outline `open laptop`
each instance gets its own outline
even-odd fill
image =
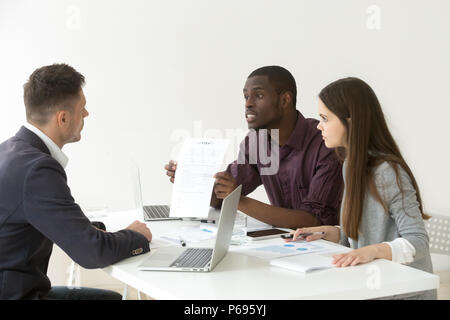
[[[138,266],[138,270],[163,271],[184,271],[207,272],[212,271],[217,264],[221,261],[228,251],[233,229],[239,201],[241,193],[242,184],[223,200],[214,248],[200,248],[168,247],[156,249],[143,263]]]
[[[169,215],[170,209],[168,205],[151,205],[145,206],[143,205],[141,184],[140,173],[138,166],[136,169],[135,188],[136,188],[135,195],[136,199],[135,199],[138,209],[142,209],[143,215],[145,221],[153,221],[174,220],[182,220],[182,217],[170,217]]]

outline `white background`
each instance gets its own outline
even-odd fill
[[[246,131],[242,89],[249,72],[264,65],[282,65],[293,73],[298,85],[298,108],[305,116],[317,118],[317,95],[324,86],[340,77],[353,76],[360,77],[371,85],[381,102],[391,130],[419,183],[426,211],[450,215],[449,126],[450,102],[450,0],[422,0],[371,1],[359,0],[271,0],[194,0],[68,1],[54,0],[38,1],[0,0],[0,141],[14,135],[25,120],[22,86],[33,70],[44,65],[64,62],[73,66],[86,77],[87,83],[84,89],[90,116],[86,119],[81,142],[63,147],[70,159],[67,171],[74,198],[84,207],[107,206],[111,211],[134,207],[133,193],[127,175],[130,159],[135,160],[141,169],[144,203],[169,203],[172,189],[163,169],[165,163],[176,156],[181,141],[188,136],[220,136],[232,139],[227,161],[233,160],[237,153],[237,145]],[[267,202],[264,191],[261,187],[256,193],[256,198]]]

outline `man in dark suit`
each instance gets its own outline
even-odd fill
[[[52,288],[46,273],[54,242],[65,251],[76,263],[86,268],[102,268],[128,257],[149,251],[149,243],[152,237],[151,233],[144,223],[136,221],[124,230],[112,233],[103,231],[94,227],[75,202],[68,187],[66,174],[64,168],[68,160],[61,149],[67,143],[80,141],[85,116],[89,116],[85,107],[86,101],[82,88],[84,84],[84,77],[73,68],[65,64],[55,64],[37,69],[31,75],[24,87],[24,101],[26,109],[27,124],[19,130],[15,136],[0,144],[0,299],[121,299],[120,295],[112,291],[84,288]]]

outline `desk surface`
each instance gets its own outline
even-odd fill
[[[136,268],[141,262],[149,257],[150,253],[126,259],[102,270],[115,278],[156,299],[213,300],[217,299],[232,300],[248,299],[263,300],[314,299],[370,299],[403,294],[425,290],[435,289],[439,287],[439,277],[422,271],[386,260],[379,259],[367,264],[352,267],[327,269],[304,274],[272,266],[267,261],[235,251],[237,247],[230,246],[229,252],[213,271],[207,273],[181,272],[140,271]],[[106,223],[108,231],[115,231],[127,226],[136,219],[143,220],[135,211],[111,213],[107,217],[100,219]],[[154,237],[165,232],[191,224],[194,225],[200,222],[174,221],[159,221],[147,223]],[[204,246],[210,243],[193,243],[192,246]],[[257,242],[270,241],[274,240],[263,240]]]

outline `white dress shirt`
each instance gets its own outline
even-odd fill
[[[26,128],[34,133],[42,140],[49,150],[51,155],[64,169],[67,165],[69,159],[68,158],[53,140],[52,140],[44,133],[42,131],[31,124],[27,122],[24,125]]]
[[[392,261],[402,264],[408,264],[412,262],[416,253],[414,246],[406,239],[400,237],[388,242],[382,242],[389,245],[391,249]],[[341,225],[334,226],[341,229]]]
[[[416,253],[416,251],[413,245],[406,239],[400,237],[388,242],[382,242],[387,244],[391,247],[392,253],[392,261],[395,262],[402,264],[408,264],[412,262]]]

